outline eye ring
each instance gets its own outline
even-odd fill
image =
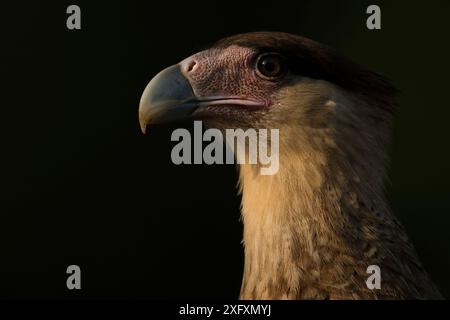
[[[257,58],[256,65],[256,70],[258,75],[264,79],[273,80],[277,79],[283,76],[286,72],[287,68],[286,69],[285,59],[280,55],[276,53],[263,53]]]

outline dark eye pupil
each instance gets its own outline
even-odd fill
[[[270,73],[274,72],[276,70],[276,66],[274,62],[270,61],[264,61],[263,64],[265,70]]]
[[[259,71],[263,76],[272,78],[275,77],[280,76],[283,71],[282,61],[281,60],[278,56],[274,55],[268,55],[270,56],[265,56],[261,57],[257,66]]]

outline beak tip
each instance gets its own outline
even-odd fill
[[[140,121],[140,127],[141,131],[145,136],[147,129],[147,123],[142,121]]]
[[[142,115],[140,111],[139,114],[139,122],[141,131],[144,135],[146,134],[148,122],[146,120]]]

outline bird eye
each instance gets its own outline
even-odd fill
[[[260,55],[258,59],[256,65],[257,70],[258,74],[264,78],[272,79],[277,78],[283,75],[285,71],[285,65],[283,60],[281,56],[277,54],[269,53]]]

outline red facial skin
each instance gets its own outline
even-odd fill
[[[260,53],[248,48],[233,45],[223,49],[212,49],[200,52],[182,61],[180,64],[182,72],[189,81],[197,97],[201,98],[222,96],[220,97],[231,97],[259,103],[258,109],[268,108],[274,104],[274,94],[281,85],[280,79],[269,79],[262,76],[258,72],[256,67],[257,59]],[[244,107],[250,109],[255,109],[255,106],[233,104],[234,108]]]

